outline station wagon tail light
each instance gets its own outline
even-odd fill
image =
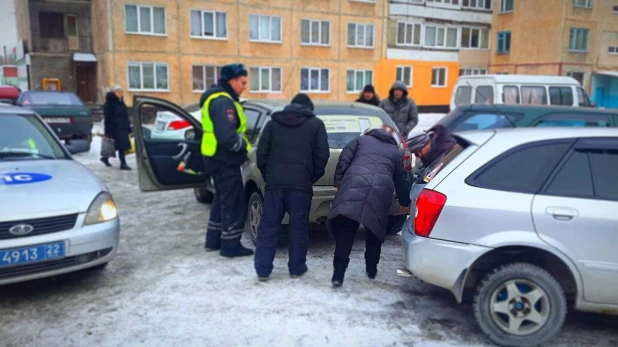
[[[117,208],[115,203],[112,197],[109,193],[103,192],[97,196],[92,203],[87,212],[84,224],[87,225],[91,225],[110,221],[118,217]]]
[[[190,122],[185,120],[175,120],[171,122],[170,122],[168,126],[168,129],[173,130],[178,130],[186,128],[191,126]]]
[[[416,204],[417,208],[416,207],[417,213],[415,219],[415,234],[422,237],[428,237],[432,231],[446,202],[447,198],[444,194],[428,189],[423,189],[417,200]]]

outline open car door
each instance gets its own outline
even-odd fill
[[[209,178],[204,174],[205,169],[200,147],[203,132],[200,117],[192,115],[179,106],[162,99],[136,95],[133,99],[133,107],[134,133],[136,149],[136,158],[140,191],[156,191],[203,187]]]

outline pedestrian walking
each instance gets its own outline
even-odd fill
[[[114,146],[118,153],[118,157],[121,163],[120,170],[131,170],[131,168],[127,165],[125,151],[131,149],[131,144],[129,136],[132,131],[128,114],[128,109],[124,102],[123,95],[123,90],[121,86],[115,84],[106,95],[106,101],[103,108],[104,118],[104,136],[114,140]],[[111,167],[108,156],[99,158],[107,167]]]
[[[337,287],[342,285],[347,267],[355,236],[360,224],[364,225],[366,236],[365,262],[367,275],[370,279],[376,278],[381,251],[381,246],[385,238],[390,208],[392,203],[393,191],[395,191],[400,204],[405,210],[410,204],[408,179],[403,163],[403,156],[398,147],[393,129],[387,126],[379,128],[369,129],[361,136],[349,143],[342,151],[335,173],[335,184],[337,191],[329,216],[329,225],[336,242],[333,264],[334,268],[332,284]]]
[[[367,84],[363,89],[359,96],[359,97],[356,101],[356,102],[368,104],[375,106],[379,106],[380,104],[379,96],[376,94],[374,86],[370,84]]]
[[[438,124],[425,131],[417,131],[411,132],[406,142],[411,153],[414,153],[416,157],[420,159],[423,167],[428,167],[437,159],[453,147],[456,143],[456,141],[444,126]]]
[[[271,116],[272,121],[266,124],[259,141],[257,153],[257,164],[265,181],[265,192],[263,208],[257,235],[256,252],[254,262],[256,273],[261,281],[266,281],[272,272],[277,245],[278,231],[285,213],[290,214],[289,233],[290,237],[288,271],[293,278],[301,276],[307,271],[306,258],[309,241],[309,215],[313,191],[312,187],[324,174],[330,154],[326,130],[324,124],[314,113],[314,106],[310,98],[304,94],[297,94],[282,111],[276,112]]]
[[[246,88],[248,72],[243,64],[230,64],[222,67],[219,80],[217,85],[207,90],[201,97],[203,135],[201,147],[201,151],[204,158],[206,174],[214,178],[215,192],[207,229],[205,247],[207,251],[220,250],[220,255],[226,257],[236,257],[253,255],[253,251],[243,246],[240,241],[244,228],[246,213],[246,201],[241,172],[241,166],[247,159],[247,154],[250,149],[250,144],[245,134],[247,127],[247,119],[239,98]]]
[[[391,87],[388,98],[381,101],[379,106],[387,113],[396,125],[400,133],[405,137],[418,123],[418,108],[414,100],[408,96],[407,86],[402,81],[397,81]]]

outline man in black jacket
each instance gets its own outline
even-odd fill
[[[278,230],[286,211],[290,217],[290,238],[288,267],[290,275],[294,278],[301,276],[307,271],[306,258],[309,241],[309,215],[313,191],[312,186],[323,176],[330,154],[326,130],[324,124],[313,112],[313,104],[306,94],[298,94],[287,107],[271,116],[272,120],[267,123],[260,138],[257,153],[257,164],[266,183],[263,210],[258,231],[255,259],[255,268],[260,281],[267,280],[273,269],[273,262],[276,251]]]

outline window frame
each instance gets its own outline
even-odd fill
[[[200,11],[200,23],[202,27],[203,32],[204,20],[204,13],[211,13],[213,16],[214,36],[198,35],[193,35],[192,31],[189,36],[193,39],[212,40],[224,41],[228,40],[229,26],[228,13],[224,11],[220,11],[197,9],[190,9],[190,13],[194,11]],[[225,37],[217,37],[217,14],[221,13],[225,15]],[[190,18],[190,32],[192,28],[192,15]]]
[[[535,85],[519,85],[520,95],[520,104],[523,105],[550,105],[550,97],[549,92],[547,86]],[[527,90],[542,90],[543,94],[541,98],[541,102],[544,98],[545,103],[536,104],[530,103],[524,103],[524,89]],[[535,94],[531,92],[531,97]]]
[[[493,11],[493,7],[492,0],[476,0],[476,6],[470,6],[470,1],[472,0],[461,0],[461,7],[467,9],[478,10],[487,12],[491,12]],[[485,4],[489,4],[489,8],[486,7]],[[479,6],[479,3],[480,5],[482,1],[483,6]],[[464,5],[467,1],[468,5]]]
[[[306,67],[300,67],[300,91],[304,93],[319,94],[327,94],[331,93],[331,85],[330,80],[332,76],[330,68],[318,67],[310,67],[304,66]],[[311,89],[311,70],[318,70],[318,89]],[[322,70],[328,70],[328,89],[324,90],[320,89],[322,80]],[[308,89],[302,89],[302,70],[308,70]]]
[[[459,71],[459,76],[478,76],[487,75],[488,73],[488,69],[480,68],[460,68]],[[476,74],[473,72],[477,72]]]
[[[373,84],[374,76],[375,75],[373,70],[371,69],[347,69],[346,72],[346,93],[349,94],[356,94],[362,91],[364,86],[368,84]],[[357,76],[357,72],[362,72],[363,74],[363,85],[360,89],[348,90],[347,85],[347,75],[350,71],[354,73],[354,82],[353,84],[356,88]],[[367,81],[367,73],[370,72],[372,77],[370,82]]]
[[[592,9],[593,5],[593,4],[592,0],[583,0],[584,1],[586,3],[582,5],[577,3],[582,2],[582,1],[582,0],[572,0],[572,5],[574,8],[591,9]]]
[[[375,49],[375,34],[376,34],[375,30],[376,26],[372,23],[366,23],[348,22],[347,28],[348,30],[348,35],[347,46],[348,48],[371,49]],[[372,34],[372,41],[371,39],[372,44],[371,46],[365,45],[358,45],[358,36],[357,34],[359,25],[364,27],[364,36],[365,42],[367,39],[367,29],[369,26],[373,27]],[[355,44],[351,46],[349,42],[350,40],[350,25],[354,25],[355,27],[354,31],[355,35]]]
[[[162,6],[146,5],[137,4],[131,3],[127,3],[124,7],[124,17],[125,21],[124,25],[125,29],[125,34],[134,35],[155,36],[164,37],[168,37],[167,18],[167,13],[166,8]],[[127,31],[127,7],[135,5],[137,13],[136,19],[137,25],[137,32]],[[154,8],[159,8],[163,10],[164,18],[164,33],[155,33],[154,18]],[[145,32],[141,31],[141,27],[140,8],[149,8],[150,12],[150,16],[151,32]]]
[[[66,25],[66,15],[65,13],[49,11],[39,11],[38,24],[40,31],[39,36],[43,39],[63,39],[68,37]],[[51,25],[55,23],[51,21],[46,25],[43,25],[42,21],[46,16],[48,21],[52,15],[56,21],[61,18],[62,25],[57,26]],[[48,31],[44,29],[51,29],[51,27],[61,29],[62,33],[51,32],[52,30]],[[43,28],[47,26],[49,28]]]
[[[283,44],[283,17],[281,16],[270,15],[260,14],[253,14],[249,13],[249,32],[248,30],[249,37],[249,42],[257,43]],[[271,37],[267,40],[260,39],[260,17],[265,17],[269,19],[270,24],[269,37]],[[280,40],[272,40],[272,20],[278,17],[280,25],[279,32]],[[258,28],[257,39],[251,39],[251,17],[258,17]]]
[[[479,27],[469,26],[462,26],[458,32],[459,32],[458,36],[459,44],[460,49],[471,50],[491,50],[491,29]],[[479,30],[479,42],[478,47],[472,47],[472,30]],[[470,34],[468,42],[468,47],[464,47],[463,41],[463,34],[465,29],[469,30]],[[487,38],[487,48],[483,48],[482,45],[484,32],[486,32]]]
[[[211,67],[215,70],[213,70],[214,74],[214,82],[216,83],[219,77],[218,74],[218,69],[222,69],[222,65],[204,64],[193,64],[191,65],[192,77],[192,91],[195,93],[202,93],[210,87],[210,86],[206,85],[206,69]],[[204,89],[194,89],[193,86],[193,68],[196,67],[201,67],[202,69],[202,76],[204,84]]]
[[[414,77],[413,79],[414,68],[413,66],[405,65],[397,65],[396,67],[395,76],[395,80],[397,80],[397,76],[399,69],[402,69],[402,73],[401,73],[402,79],[405,75],[405,69],[410,69],[410,79],[409,84],[406,84],[408,88],[412,88],[413,87],[413,83]],[[401,80],[401,82],[405,83],[407,82],[402,80],[404,79]]]
[[[507,0],[501,0],[500,5],[500,12],[498,13],[504,14],[513,13],[514,9],[514,0]],[[510,6],[511,6],[510,10],[507,10],[506,8],[509,1],[510,1]]]
[[[127,64],[127,79],[128,91],[148,92],[165,93],[171,91],[170,86],[170,74],[169,63],[165,62],[143,61],[136,61],[130,60]],[[140,70],[140,88],[132,88],[130,85],[130,75],[129,68],[132,64],[139,64]],[[153,64],[153,74],[154,88],[143,88],[144,83],[143,64]],[[162,65],[166,66],[167,85],[167,89],[157,89],[157,65]]]
[[[460,8],[461,6],[461,0],[437,0],[439,1],[433,0],[425,0],[426,4],[432,7],[445,8]],[[453,2],[458,2],[454,5]]]
[[[438,49],[449,50],[458,50],[460,46],[460,42],[461,40],[459,27],[455,26],[445,25],[423,25],[422,30],[422,39],[421,43],[423,47]],[[435,41],[435,45],[427,45],[427,28],[435,28],[436,32]],[[455,36],[456,40],[455,42],[455,46],[447,46],[448,38],[448,30],[456,30]],[[438,45],[438,34],[440,29],[443,29],[444,31],[443,41],[444,45]]]
[[[608,55],[618,55],[618,45],[616,46],[608,46]],[[614,52],[611,51],[613,47],[614,51]]]
[[[405,47],[419,47],[423,45],[423,36],[424,26],[420,23],[402,21],[398,21],[397,23],[396,42],[396,46]],[[411,43],[406,43],[407,35],[407,29],[408,25],[412,26],[412,38]],[[402,23],[404,26],[404,42],[399,44],[399,30]],[[416,38],[414,34],[416,26],[420,27],[419,31],[418,44],[413,43],[415,38]]]
[[[497,33],[496,46],[496,54],[510,54],[511,47],[512,43],[512,35],[510,30],[506,30],[508,31],[500,31]],[[506,47],[507,39],[508,37],[508,48]],[[503,42],[503,44],[500,43],[501,39]]]
[[[571,27],[570,30],[569,43],[569,47],[568,51],[572,53],[588,53],[590,49],[590,37],[591,31],[589,28],[575,27]],[[585,32],[587,36],[586,39],[586,48],[582,49],[573,48],[577,41],[578,37],[583,32]]]
[[[443,66],[434,66],[436,67],[432,67],[432,83],[431,87],[434,88],[447,88],[448,84],[448,68]],[[438,70],[444,70],[444,85],[434,84],[433,82],[434,72]],[[439,75],[438,77],[438,84],[439,82]]]
[[[281,93],[283,88],[283,70],[281,67],[263,66],[259,66],[255,65],[249,67],[249,72],[251,80],[257,77],[251,75],[251,69],[258,69],[258,77],[257,75],[259,85],[259,89],[255,90],[251,89],[251,84],[249,84],[249,93],[253,93],[257,94],[264,93]],[[269,70],[269,90],[262,89],[261,78],[262,80],[262,70]],[[273,89],[273,69],[279,69],[279,75],[280,79],[279,84],[281,88],[278,90]]]
[[[300,40],[301,46],[313,46],[330,47],[332,44],[332,23],[331,21],[315,19],[303,18],[301,19]],[[315,22],[319,23],[319,33],[320,43],[311,43],[312,33],[312,23]],[[302,30],[303,30],[302,26],[304,21],[309,21],[309,43],[303,42]],[[321,43],[322,34],[323,30],[323,24],[327,22],[329,29],[328,42],[327,44]]]
[[[64,23],[65,21],[65,35],[67,38],[70,37],[79,37],[79,17],[75,14],[65,14]],[[75,18],[75,35],[70,35],[69,32],[69,25],[68,21],[69,17],[71,17]]]

